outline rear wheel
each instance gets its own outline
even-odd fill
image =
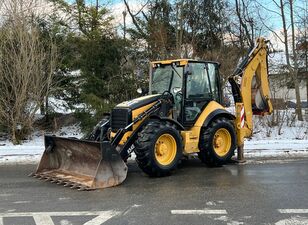
[[[231,121],[225,118],[218,118],[211,123],[208,127],[202,129],[201,131],[199,147],[200,151],[198,155],[202,162],[203,162],[210,166],[219,166],[227,163],[231,158],[234,154],[234,151],[236,147],[236,137],[234,127]]]
[[[150,121],[138,135],[137,141],[135,142],[135,146],[136,160],[139,167],[148,175],[157,177],[162,176],[169,175],[171,171],[175,169],[178,163],[182,156],[182,142],[180,134],[176,127],[169,122],[154,120],[155,121]]]

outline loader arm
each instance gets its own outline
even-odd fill
[[[270,92],[268,78],[268,64],[267,60],[268,50],[267,41],[263,38],[258,38],[256,42],[256,46],[254,47],[235,71],[229,78],[235,103],[235,113],[236,111],[235,127],[237,135],[238,155],[239,158],[243,158],[243,154],[244,138],[251,136],[253,131],[253,122],[252,115],[267,115],[272,113],[273,109],[270,97]]]
[[[170,95],[163,94],[152,106],[140,114],[129,124],[126,127],[119,129],[114,137],[111,141],[99,141],[82,140],[67,138],[45,135],[45,149],[37,169],[29,175],[46,180],[81,190],[91,190],[99,188],[105,188],[115,186],[120,184],[126,179],[127,173],[127,167],[123,159],[126,159],[128,155],[127,148],[120,148],[118,152],[117,148],[121,140],[126,132],[135,124],[149,117],[158,111],[163,103],[166,102],[170,105]]]

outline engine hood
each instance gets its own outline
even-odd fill
[[[158,100],[159,99],[161,95],[160,94],[156,94],[154,95],[150,95],[144,96],[127,101],[121,103],[115,106],[117,107],[114,108],[130,108],[132,110],[136,109],[149,104],[153,102]]]

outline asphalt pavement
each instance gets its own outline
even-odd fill
[[[257,163],[253,163],[242,165],[233,164],[217,168],[208,168],[197,160],[191,160],[183,164],[172,176],[161,178],[149,178],[138,169],[135,163],[129,163],[129,170],[127,179],[123,184],[117,187],[92,191],[79,191],[26,176],[35,169],[35,165],[22,165],[0,166],[0,225],[76,225],[83,224],[87,225],[108,224],[143,224],[164,225],[175,224],[196,225],[200,224],[213,225],[219,224],[236,225],[244,224],[267,225],[271,224],[280,225],[288,224],[297,225],[308,225],[308,160],[281,161]]]

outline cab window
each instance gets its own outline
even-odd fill
[[[191,122],[195,121],[203,109],[210,101],[214,100],[219,102],[219,81],[217,71],[217,67],[215,63],[201,62],[193,62],[188,65],[191,67],[191,74],[187,75],[186,80],[186,88],[184,108],[184,120],[187,122]]]
[[[205,63],[191,63],[192,70],[192,74],[187,76],[187,86],[186,88],[187,92],[186,94],[187,98],[202,98],[207,97],[210,93],[210,88],[209,81],[205,67]]]

